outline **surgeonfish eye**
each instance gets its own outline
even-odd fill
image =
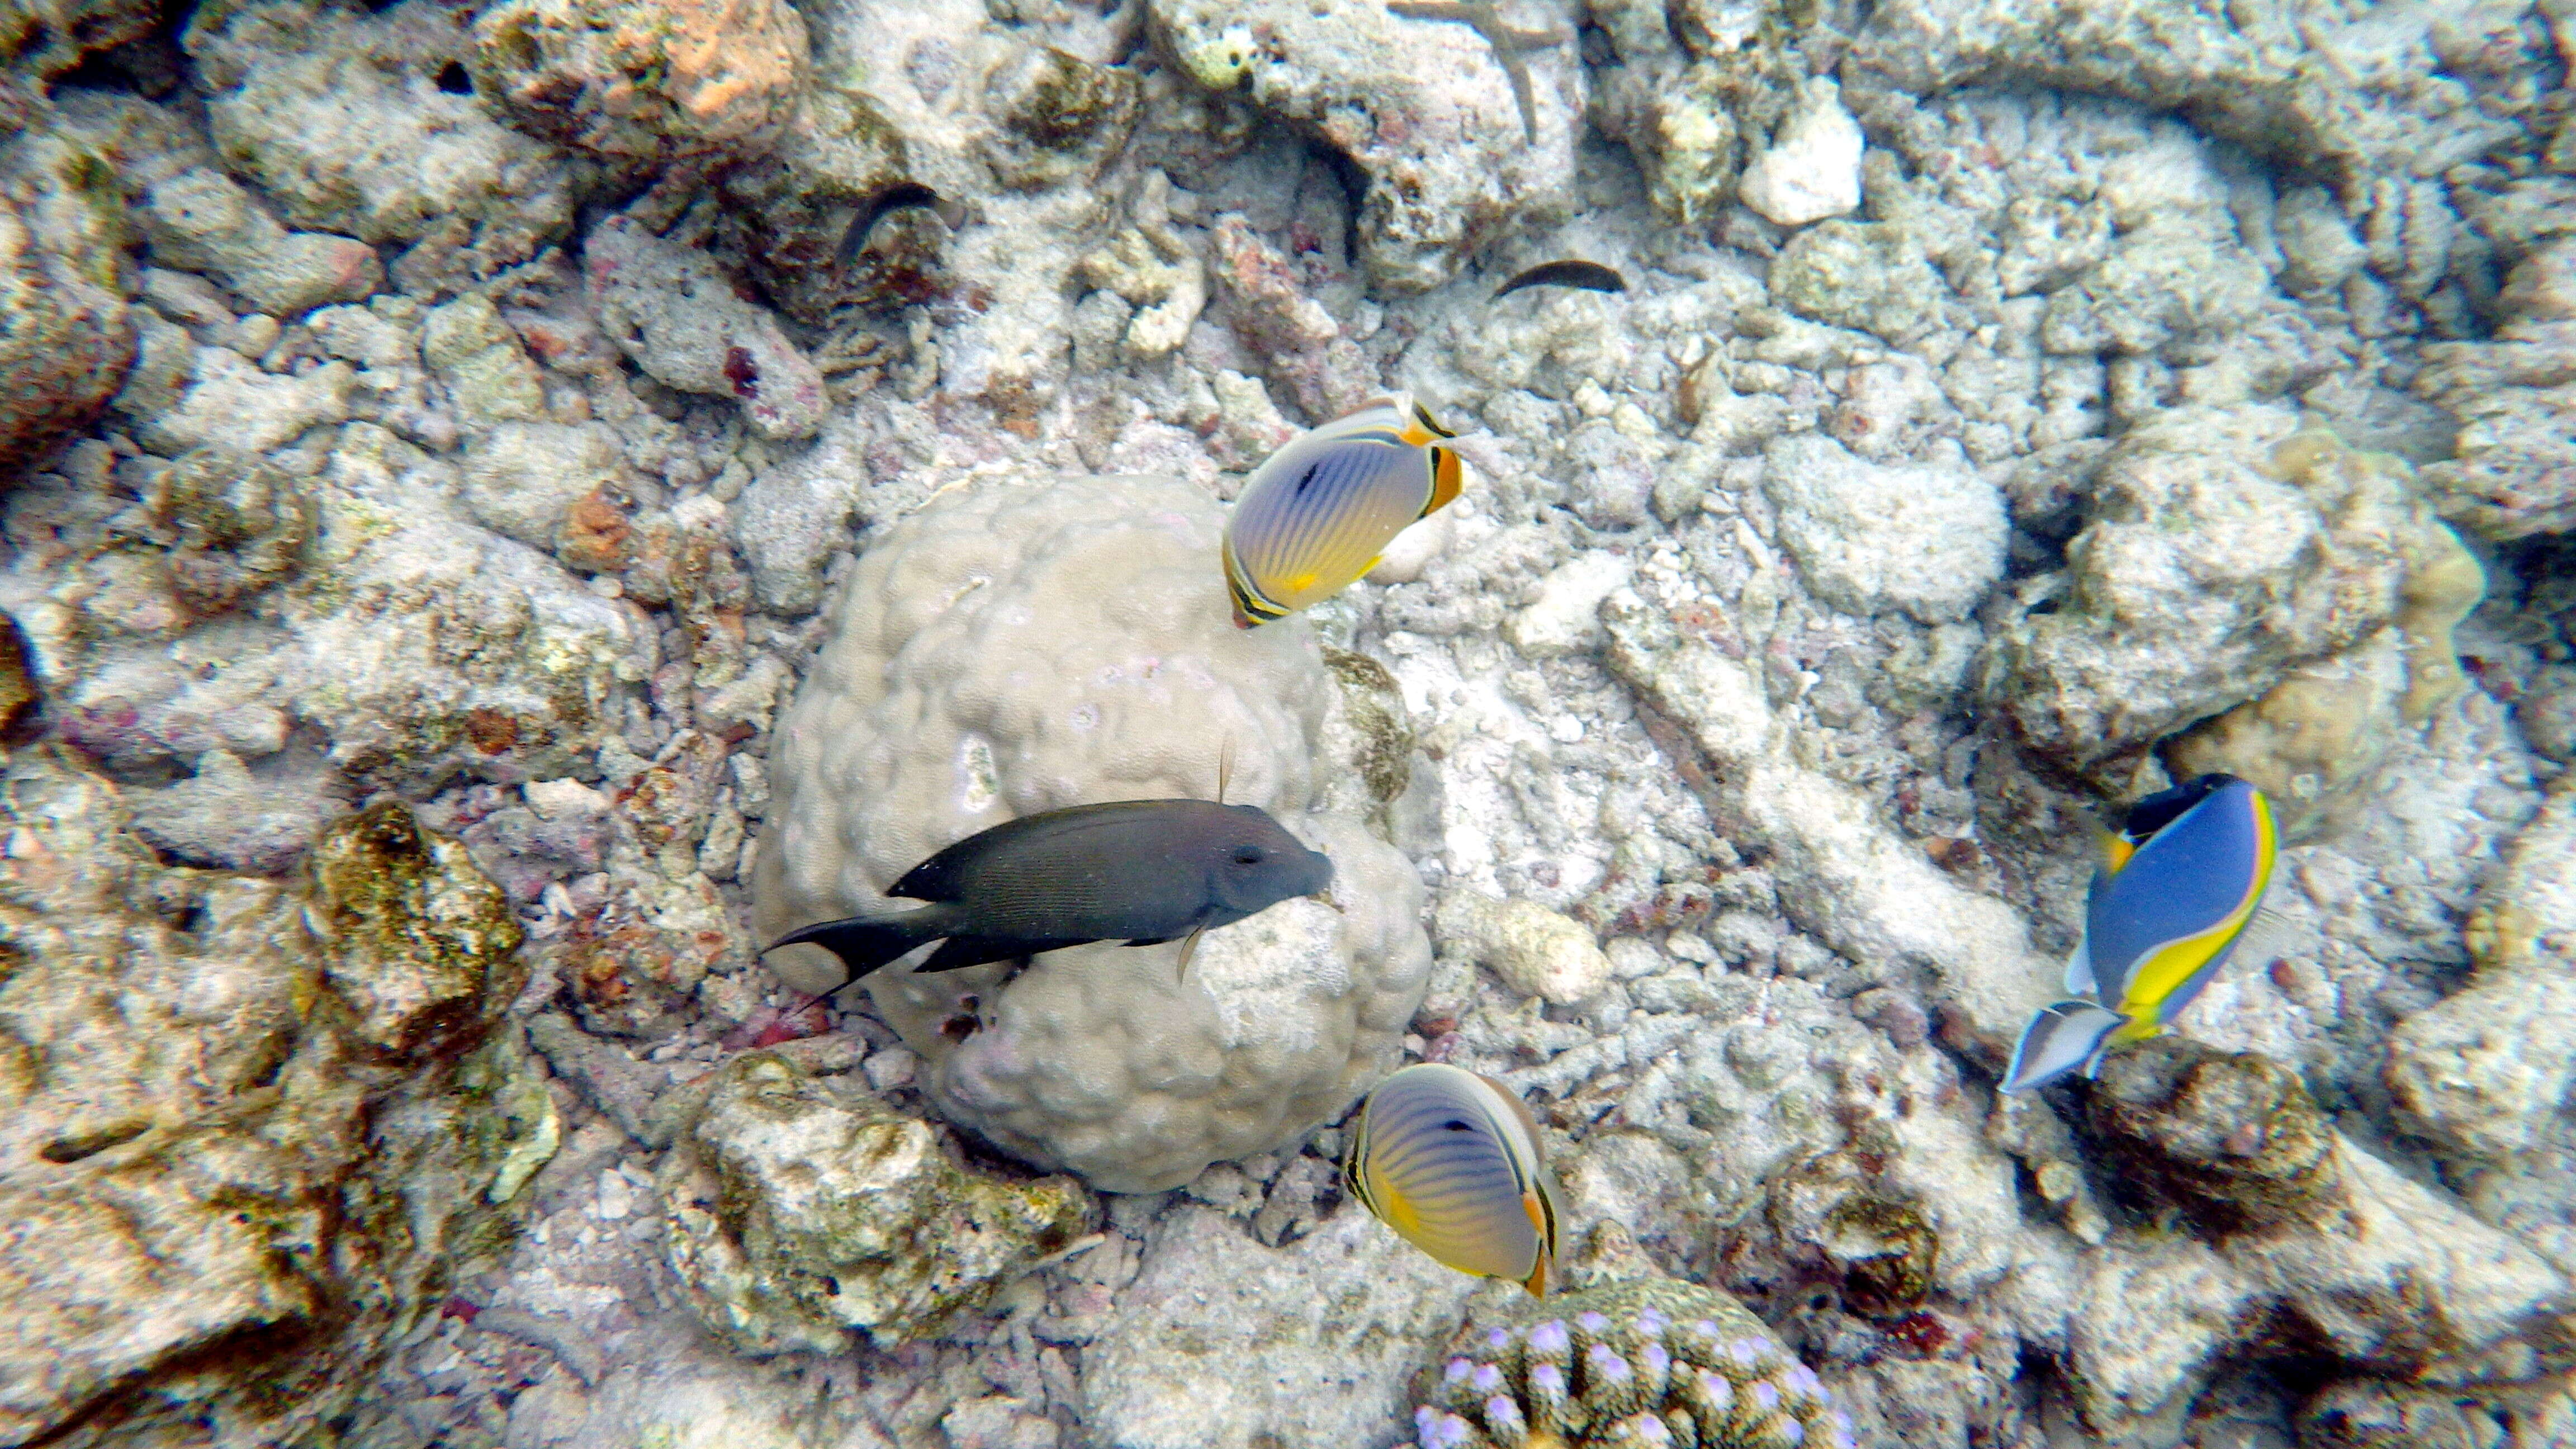
[[[1267,852],[1259,846],[1247,844],[1235,847],[1231,853],[1232,862],[1241,865],[1256,865],[1267,859]]]

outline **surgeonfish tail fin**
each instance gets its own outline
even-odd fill
[[[2005,1093],[2030,1091],[2083,1068],[2089,1076],[2096,1069],[2112,1035],[2131,1020],[2127,1016],[2087,1001],[2059,1001],[2035,1014],[2018,1041],[2001,1088]]]
[[[2089,935],[2080,939],[2065,964],[2063,976],[2063,989],[2074,994],[2088,994],[2096,992],[2098,988],[2089,953]]]
[[[829,996],[900,957],[939,934],[935,928],[926,931],[921,916],[940,914],[934,907],[886,916],[862,916],[818,923],[787,934],[763,949],[763,954],[791,944],[817,944],[834,953],[849,971],[845,981],[823,995]]]

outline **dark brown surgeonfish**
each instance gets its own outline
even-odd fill
[[[806,942],[826,947],[842,959],[850,974],[834,992],[931,941],[944,942],[915,970],[946,971],[1109,939],[1142,947],[1233,923],[1289,898],[1322,892],[1333,880],[1330,859],[1305,847],[1260,808],[1187,798],[1084,804],[1018,818],[959,841],[912,868],[887,893],[935,903],[916,910],[818,923],[787,934],[766,949]]]

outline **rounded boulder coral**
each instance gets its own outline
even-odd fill
[[[1260,806],[1334,861],[1330,899],[1296,898],[1200,939],[1184,977],[1177,942],[1136,948],[1107,941],[1039,955],[1022,971],[1005,964],[918,975],[897,966],[865,980],[880,1013],[927,1062],[926,1092],[947,1118],[1033,1165],[1074,1171],[1105,1191],[1154,1191],[1183,1183],[1211,1162],[1287,1147],[1387,1071],[1429,972],[1421,887],[1410,862],[1349,815],[1320,812],[1329,781],[1358,767],[1323,756],[1340,703],[1337,681],[1303,620],[1243,632],[1232,626],[1217,558],[1221,511],[1210,497],[1174,479],[1070,477],[958,489],[890,529],[861,557],[813,670],[781,726],[770,762],[775,796],[755,869],[756,924],[769,938],[814,921],[904,907],[881,892],[943,846],[1024,814],[1095,801],[1215,796],[1222,756],[1234,760],[1226,800]],[[799,945],[769,958],[782,979],[809,991],[833,987],[843,970],[819,948]]]

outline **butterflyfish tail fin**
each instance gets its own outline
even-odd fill
[[[787,934],[763,949],[763,954],[792,944],[814,944],[829,950],[842,961],[848,973],[843,982],[823,994],[828,997],[942,934],[936,924],[920,918],[947,914],[937,906],[885,916],[861,916],[817,923]]]
[[[2088,1076],[2099,1062],[2113,1034],[2129,1021],[2128,1016],[2085,1001],[2060,1001],[2036,1013],[2018,1040],[2001,1089],[2008,1094],[2033,1090],[2084,1068]]]

